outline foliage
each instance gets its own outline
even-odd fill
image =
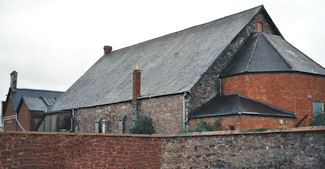
[[[315,116],[313,118],[310,126],[324,126],[325,125],[325,121],[324,112],[320,112],[322,113],[319,113]]]
[[[135,134],[153,134],[155,131],[153,126],[152,119],[149,117],[145,115],[143,115],[137,114],[136,118],[135,125],[134,127],[130,129],[130,133]]]
[[[214,123],[210,124],[203,121],[201,121],[199,120],[193,127],[187,128],[189,127],[183,128],[181,129],[179,133],[183,133],[196,132],[201,132],[212,131],[221,130],[221,125],[220,121],[216,120]]]

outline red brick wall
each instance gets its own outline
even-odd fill
[[[18,110],[18,119],[20,123],[23,127],[25,130],[26,131],[30,131],[31,118],[31,114],[26,105],[23,101],[22,104],[21,104],[19,109]]]
[[[308,118],[304,120],[301,126],[309,125],[313,116],[312,109],[312,101],[320,101],[325,102],[325,77],[294,73],[261,73],[259,74],[247,74],[230,77],[223,78],[223,90],[224,94],[238,93],[238,92],[250,98],[254,99],[291,111],[295,112],[298,117],[296,120],[296,124],[300,120],[306,115],[308,115]],[[307,98],[307,95],[311,95],[311,99]]]
[[[160,159],[161,145],[160,138],[147,136],[139,137],[134,136],[108,135],[87,135],[67,134],[49,133],[39,134],[26,132],[28,133],[0,133],[0,168],[84,168],[100,168],[121,169],[125,168],[129,169],[134,168],[160,168]]]
[[[232,116],[228,116],[210,117],[195,119],[190,119],[189,122],[189,126],[194,126],[197,122],[199,120],[204,121],[208,123],[213,124],[216,120],[220,121],[222,129],[225,130],[230,130],[229,126],[232,125],[235,127],[235,130],[253,129],[264,128],[286,128],[291,127],[295,125],[295,119],[291,118],[275,117],[260,116],[240,115],[236,115]],[[280,119],[282,122],[282,124],[280,124]]]
[[[16,131],[18,127],[16,123],[14,108],[13,106],[11,97],[10,96],[6,105],[6,110],[4,114],[4,121],[3,128],[4,126],[4,131]]]

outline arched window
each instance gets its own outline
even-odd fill
[[[265,24],[263,20],[255,20],[255,31],[258,32],[265,32]]]

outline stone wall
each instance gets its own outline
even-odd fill
[[[250,133],[230,132],[212,132],[199,135],[185,136],[175,136],[167,137],[162,139],[162,147],[161,164],[163,169],[175,168],[182,169],[192,169],[227,168],[257,168],[261,169],[282,168],[323,168],[325,165],[325,127],[320,127],[319,130],[317,128],[295,129]]]
[[[160,168],[160,157],[161,145],[160,138],[156,137],[146,136],[108,135],[102,135],[86,134],[82,135],[78,134],[46,133],[0,133],[0,168],[54,168],[72,168],[105,168],[116,169],[147,168]]]
[[[264,21],[265,25],[265,32],[275,34],[275,31],[269,23],[265,16],[262,14],[258,14],[237,36],[231,43],[216,60],[206,73],[202,76],[200,80],[191,91],[191,96],[189,100],[189,106],[188,104],[189,111],[191,111],[205,103],[212,98],[217,95],[223,93],[220,91],[220,87],[221,83],[218,77],[224,68],[231,59],[232,57],[237,51],[245,41],[255,30],[255,21],[260,20]]]
[[[306,74],[292,73],[260,73],[258,74],[247,74],[228,77],[222,79],[224,92],[226,94],[236,93],[240,93],[250,98],[264,102],[296,113],[297,116],[296,123],[302,119],[305,115],[309,116],[301,124],[301,126],[309,125],[313,116],[313,112],[312,101],[320,101],[325,103],[325,90],[324,86],[325,82],[325,77],[319,76],[315,76]]]
[[[165,169],[176,168],[180,169],[223,168],[264,168],[268,169],[273,168],[323,168],[325,164],[325,126],[320,127],[312,127],[296,128],[258,132],[220,131],[215,132],[197,133],[185,135],[172,135],[168,136],[156,135],[135,135],[105,134],[49,133],[26,132],[0,133],[0,168],[113,168],[124,169],[142,168]]]
[[[172,95],[166,96],[141,99],[138,100],[139,109],[140,113],[150,116],[152,118],[155,131],[160,134],[168,134],[177,133],[181,128],[183,124],[183,97],[182,93],[177,95]],[[132,127],[135,119],[134,103],[130,102],[125,102],[121,103],[113,104],[108,105],[86,108],[79,109],[75,111],[75,118],[79,129],[75,132],[95,132],[95,122],[96,118],[101,117],[106,120],[107,127],[106,132],[109,133],[120,133],[119,126],[119,122],[118,118],[122,116],[126,116],[124,133],[128,133],[130,128]]]

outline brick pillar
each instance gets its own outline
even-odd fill
[[[140,94],[141,78],[141,72],[138,67],[137,65],[136,68],[133,72],[133,90],[132,101],[138,100],[137,99],[137,98]]]

